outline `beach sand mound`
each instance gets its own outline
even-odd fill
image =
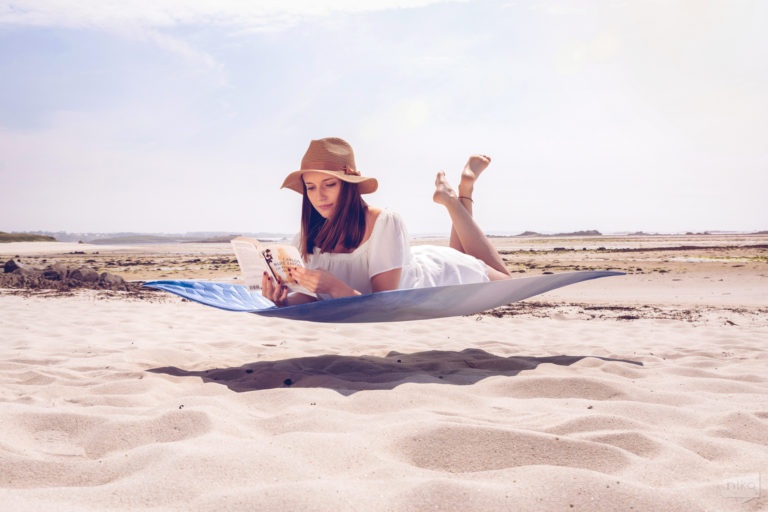
[[[371,510],[459,510],[463,512],[498,510],[679,510],[765,510],[766,496],[753,486],[768,463],[768,381],[763,372],[768,358],[766,322],[739,318],[736,326],[714,321],[510,318],[474,317],[369,325],[313,324],[232,313],[189,303],[92,299],[100,292],[83,290],[73,295],[53,298],[1,295],[3,344],[0,348],[0,499],[8,510]]]

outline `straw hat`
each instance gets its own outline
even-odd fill
[[[364,177],[356,169],[352,147],[345,141],[339,138],[325,138],[312,141],[301,162],[301,169],[293,172],[286,177],[281,187],[290,189],[303,194],[303,182],[301,177],[304,172],[320,172],[347,182],[358,184],[358,189],[361,194],[371,193],[377,190],[378,184],[376,178]]]

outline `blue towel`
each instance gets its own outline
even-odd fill
[[[525,299],[558,288],[583,281],[610,276],[625,275],[621,272],[603,271],[582,271],[577,272],[543,275],[480,283],[437,287],[394,290],[350,297],[332,299],[278,308],[258,291],[250,291],[244,285],[203,281],[174,281],[168,280],[147,282],[145,286],[170,292],[199,303],[231,311],[255,313],[264,316],[319,322],[346,323],[406,321],[474,314],[483,311]]]

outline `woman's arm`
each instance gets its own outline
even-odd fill
[[[298,281],[301,286],[312,292],[326,294],[330,295],[334,298],[345,297],[357,295],[361,295],[362,293],[352,288],[329,272],[322,270],[311,270],[304,268],[298,268],[293,270],[292,276]],[[401,267],[377,274],[371,278],[371,287],[373,293],[377,292],[398,289],[402,271]]]
[[[289,273],[302,287],[314,293],[329,295],[334,298],[362,295],[362,293],[352,288],[329,272],[321,269],[309,269],[308,268],[293,268]]]
[[[305,293],[295,292],[297,293],[292,293],[287,296],[286,300],[284,305],[295,305],[313,302],[319,300],[315,297],[304,294]]]
[[[402,273],[402,268],[396,268],[376,275],[371,278],[371,282],[372,292],[378,292],[398,289]]]
[[[291,272],[291,276],[304,288],[314,293],[329,295],[334,298],[362,295],[359,291],[352,288],[329,272],[318,269],[294,268]],[[279,306],[299,304],[314,301],[315,298],[299,293],[288,295],[288,290],[284,285],[274,286],[271,277],[265,275],[262,284],[262,293]],[[398,289],[402,271],[400,267],[376,275],[371,278],[371,284],[372,292],[377,292]]]

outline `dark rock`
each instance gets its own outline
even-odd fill
[[[95,270],[84,267],[82,267],[69,272],[69,279],[87,282],[95,282],[99,281],[99,274]]]
[[[12,272],[21,266],[19,263],[13,260],[8,260],[4,265],[4,273],[10,273]]]
[[[57,272],[61,277],[61,279],[65,279],[65,278],[69,277],[70,272],[70,268],[65,265],[61,263],[55,263],[55,264],[48,266],[46,270],[53,270]]]
[[[104,272],[99,276],[99,282],[109,288],[122,288],[125,286],[125,282],[123,278],[117,275]]]
[[[7,288],[15,288],[22,287],[24,284],[25,278],[21,275],[10,273],[6,274],[3,274],[0,280],[0,287]]]
[[[28,266],[19,264],[18,262],[11,262],[14,264],[14,268],[9,272],[17,275],[28,276],[40,276],[40,271]],[[8,267],[6,263],[6,272],[8,272]]]
[[[54,281],[58,281],[63,279],[62,275],[57,271],[55,270],[50,269],[43,271],[42,276],[45,279]]]

